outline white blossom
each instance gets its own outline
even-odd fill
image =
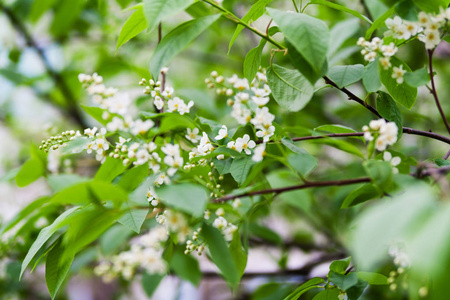
[[[218,133],[218,134],[215,138],[215,140],[220,140],[225,138],[228,137],[228,131],[226,126],[224,125],[223,124],[221,128]]]

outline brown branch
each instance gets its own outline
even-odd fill
[[[231,200],[236,198],[252,196],[266,194],[275,194],[275,196],[288,191],[297,190],[308,188],[319,187],[339,186],[350,185],[361,183],[370,182],[371,179],[368,177],[364,177],[360,178],[341,180],[329,181],[309,182],[304,184],[285,187],[279,188],[262,190],[256,191],[252,191],[235,195],[229,195],[222,197],[211,200],[215,203]]]
[[[314,136],[309,136],[292,138],[293,141],[300,141],[318,139],[328,138],[351,137],[356,137],[363,136],[365,132],[357,132],[353,133],[339,133],[322,135]],[[431,132],[418,130],[406,127],[403,127],[403,133],[414,135],[418,135],[428,137],[434,139],[439,140],[445,143],[450,144],[450,138]]]
[[[444,155],[443,159],[446,160],[450,157],[450,150]]]
[[[450,134],[450,126],[443,111],[442,107],[440,103],[435,85],[434,76],[434,74],[432,62],[433,50],[428,50],[427,53],[428,53],[429,63],[429,73],[432,87],[430,91],[434,98],[438,109],[444,123],[449,134]]]
[[[360,98],[344,87],[345,88],[340,88],[337,84],[328,77],[323,75],[323,79],[325,80],[325,83],[329,84],[334,87],[338,89],[344,93],[348,96],[348,100],[352,100],[357,102],[365,107],[378,117],[383,118],[375,108],[364,101]]]
[[[67,108],[54,102],[52,104],[60,108],[63,112],[66,115],[79,125],[84,128],[88,127],[77,105],[77,102],[69,87],[60,73],[56,72],[52,67],[45,54],[42,48],[41,49],[21,21],[11,10],[0,3],[0,8],[8,18],[13,26],[23,37],[27,46],[35,50],[42,62],[47,73],[51,78],[56,86],[61,92],[67,104]]]

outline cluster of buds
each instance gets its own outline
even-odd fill
[[[184,252],[187,255],[193,252],[195,250],[200,257],[202,255],[205,248],[204,246],[204,242],[200,241],[199,239],[199,235],[201,231],[201,228],[198,228],[198,230],[193,232],[192,236],[192,240],[187,240],[186,243],[186,248]]]
[[[398,129],[397,125],[393,122],[387,122],[383,118],[378,120],[372,120],[369,124],[369,126],[363,126],[364,136],[365,140],[369,142],[375,141],[375,146],[376,150],[381,151],[386,150],[387,146],[395,144],[397,140]]]
[[[68,142],[72,140],[76,137],[81,135],[79,131],[75,132],[74,130],[69,130],[71,131],[65,131],[60,134],[61,135],[53,136],[45,140],[42,140],[41,144],[38,149],[45,151],[44,152],[48,153],[50,149],[55,150],[56,150],[60,147],[65,145]]]

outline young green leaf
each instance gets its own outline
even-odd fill
[[[116,224],[106,231],[99,239],[100,247],[102,254],[107,255],[114,253],[118,248],[125,244],[127,240],[134,232],[127,227],[121,224]]]
[[[244,77],[250,82],[253,80],[261,64],[261,58],[263,49],[266,43],[266,40],[262,39],[259,45],[256,47],[250,50],[247,54],[244,61],[243,68]]]
[[[377,57],[375,60],[366,65],[363,72],[362,77],[363,84],[367,92],[372,93],[377,91],[380,89],[381,85],[380,77],[379,72],[379,62]]]
[[[132,230],[139,234],[142,226],[149,212],[149,209],[131,209],[127,206],[124,213],[117,221]]]
[[[364,202],[372,199],[377,198],[382,196],[382,193],[380,189],[376,187],[372,184],[366,184],[354,190],[346,197],[341,206],[341,209],[350,207]]]
[[[57,218],[55,220],[52,224],[46,227],[41,230],[38,236],[30,248],[23,262],[21,267],[20,278],[21,278],[26,268],[36,254],[49,238],[63,225],[65,220],[75,211],[80,207],[73,207],[62,214]]]
[[[286,44],[288,49],[288,55],[292,65],[304,76],[308,79],[308,80],[313,86],[317,81],[317,80],[327,73],[328,69],[328,65],[327,62],[324,63],[319,71],[314,69],[303,57],[294,47],[289,41],[285,39]]]
[[[369,272],[357,272],[357,276],[359,280],[360,279],[372,285],[387,285],[388,283],[388,278],[385,276],[381,274]]]
[[[339,274],[334,272],[330,272],[329,277],[328,275],[329,280],[342,290],[346,291],[357,284],[358,282],[358,278],[356,273],[355,272],[351,272],[348,274]]]
[[[242,246],[241,239],[241,237],[238,230],[237,229],[233,235],[233,239],[230,243],[230,247],[229,248],[232,255],[235,263],[238,269],[241,276],[243,275],[246,267],[247,261],[247,253]]]
[[[295,70],[291,70],[274,64],[267,70],[267,79],[275,100],[277,101],[279,105],[290,111],[299,111],[310,101],[314,91],[314,89],[310,82],[299,72]]]
[[[239,185],[242,185],[245,181],[246,180],[252,166],[256,164],[251,158],[252,157],[242,157],[244,158],[233,159],[229,170],[232,176]]]
[[[311,279],[300,285],[300,286],[284,299],[285,300],[297,300],[301,295],[310,290],[316,288],[322,288],[324,287],[319,285],[321,284],[325,284],[326,283],[324,279],[317,277]]]
[[[372,21],[367,17],[363,15],[356,11],[342,5],[323,0],[312,0],[308,3],[311,4],[318,4],[322,5],[341,11],[348,13],[372,25]]]
[[[183,211],[193,215],[197,217],[203,215],[208,200],[208,196],[206,191],[204,187],[197,184],[185,183],[179,183],[174,185],[165,185],[161,187],[156,190],[157,195],[160,197],[161,201],[167,205],[172,206]]]
[[[152,31],[163,19],[166,19],[185,9],[195,1],[193,0],[143,0],[143,11],[146,21],[146,26],[148,29],[148,31]]]
[[[153,294],[157,288],[162,279],[166,276],[165,275],[155,274],[149,274],[145,271],[142,276],[142,286],[144,291],[148,297],[152,297]]]
[[[386,70],[379,68],[380,76],[381,81],[395,101],[403,106],[408,109],[411,109],[415,102],[417,97],[417,88],[412,87],[405,83],[401,84],[397,83],[396,79],[392,78],[392,69]],[[392,56],[391,61],[392,65],[398,67],[402,65],[404,70],[411,73],[411,70],[407,64],[396,58]]]
[[[62,147],[61,154],[63,155],[67,155],[77,153],[79,153],[86,149],[87,145],[93,140],[91,140],[85,137],[78,137],[66,143],[64,147]]]
[[[67,275],[74,259],[74,256],[69,256],[67,257],[63,255],[64,251],[61,240],[58,240],[55,245],[50,251],[47,256],[46,260],[45,273],[45,277],[48,289],[50,294],[53,300],[55,298],[56,294]]]
[[[291,12],[287,12],[270,8],[266,8],[269,14],[277,24],[280,29],[288,40],[291,42],[294,47],[315,70],[319,72],[326,60],[329,43],[329,31],[327,25],[322,21],[308,15]]]
[[[346,271],[349,266],[351,261],[351,257],[347,257],[347,258],[339,260],[336,260],[331,263],[329,268],[330,270],[331,271],[340,274],[345,274]]]
[[[240,274],[229,248],[225,241],[221,232],[217,229],[205,223],[202,227],[202,234],[208,246],[211,256],[212,260],[220,270],[227,282],[232,288],[236,288],[239,282]]]
[[[16,182],[18,187],[22,187],[26,186],[35,181],[39,178],[45,175],[45,167],[40,159],[36,157],[32,157],[24,163],[20,169],[15,177]]]
[[[110,182],[119,175],[123,173],[126,169],[126,166],[124,166],[122,160],[109,157],[107,157],[105,161],[100,167],[97,172],[94,178],[94,180],[99,180],[103,181]]]
[[[378,91],[378,96],[376,100],[377,106],[378,111],[382,117],[389,121],[393,122],[397,125],[398,129],[398,138],[399,140],[403,133],[402,126],[402,116],[400,111],[395,102],[390,95],[384,92]]]
[[[125,172],[120,178],[120,179],[117,184],[121,187],[126,191],[128,192],[132,192],[134,190],[146,179],[149,174],[149,168],[148,163],[146,163],[132,168]]]
[[[421,0],[413,0],[414,4],[422,10],[426,12],[430,12],[439,13],[439,9],[448,7],[448,3],[449,4],[447,0],[429,0],[425,1]]]
[[[179,53],[184,49],[198,36],[221,16],[220,14],[216,14],[184,22],[166,35],[158,45],[150,61],[150,72],[153,76],[157,76],[163,67],[167,67],[170,61]]]
[[[147,28],[147,22],[144,13],[143,6],[141,5],[135,6],[136,10],[128,19],[123,26],[120,32],[116,47],[116,51],[121,46],[132,38],[136,36],[141,32]]]
[[[407,84],[413,87],[419,87],[427,84],[430,80],[430,76],[426,67],[417,70],[413,72],[408,72],[404,74],[404,78]]]
[[[365,38],[366,40],[370,40],[373,33],[380,27],[384,25],[386,20],[392,15],[395,13],[395,5],[392,6],[392,7],[374,21],[370,28],[366,31]]]
[[[347,86],[360,80],[362,77],[364,70],[364,66],[360,64],[356,64],[358,65],[336,66],[330,68],[328,73],[328,77],[337,84],[340,89]]]
[[[326,289],[323,291],[322,291],[312,298],[314,300],[339,300],[338,295],[339,297],[340,293],[339,289],[335,288],[331,288],[333,289]]]
[[[390,188],[392,184],[392,180],[393,174],[392,167],[389,162],[376,160],[367,160],[363,165],[365,170],[367,174],[371,179],[374,184],[375,184],[384,191]]]
[[[169,264],[171,269],[182,279],[186,280],[190,282],[195,286],[198,286],[201,280],[202,276],[201,270],[200,270],[198,261],[190,255],[184,254],[183,249],[179,248],[174,253],[170,260]]]
[[[333,37],[333,41],[334,42],[330,43],[327,56],[330,57],[337,53],[336,52],[343,44],[346,40],[353,36],[358,32],[359,26],[359,21],[353,18],[352,19],[348,19],[338,23],[331,28],[330,32],[330,36]]]
[[[287,157],[288,163],[300,174],[304,177],[306,176],[314,170],[318,165],[317,159],[313,156],[307,152],[302,153],[290,153]]]
[[[250,24],[257,20],[258,19],[264,14],[265,8],[272,0],[258,0],[255,4],[254,3],[248,12],[241,20],[245,23]],[[230,51],[232,46],[242,30],[246,27],[242,26],[244,25],[238,24],[236,29],[230,41],[229,45],[228,54]]]

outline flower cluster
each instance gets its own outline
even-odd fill
[[[225,213],[224,209],[221,207],[216,210],[215,215],[218,217],[213,221],[213,226],[220,230],[224,236],[226,241],[231,241],[234,233],[238,228],[238,227],[230,222],[224,217]]]
[[[172,210],[166,209],[161,213],[156,216],[156,221],[164,227],[166,231],[172,233],[170,234],[176,235],[178,242],[184,242],[190,234],[191,229],[186,218],[182,213]]]
[[[378,151],[382,151],[386,150],[387,146],[395,144],[397,140],[398,129],[397,125],[393,122],[387,122],[383,118],[378,120],[372,120],[369,124],[369,126],[363,126],[364,136],[365,140],[369,142],[375,141],[375,147]]]
[[[385,36],[391,36],[396,39],[403,40],[407,40],[413,37],[417,36],[419,40],[424,43],[426,49],[431,50],[435,48],[441,41],[441,36],[440,29],[442,29],[450,18],[450,8],[445,9],[441,8],[439,14],[428,13],[421,11],[418,15],[418,21],[414,22],[403,20],[397,16],[392,19],[391,18],[387,19],[385,23],[389,30],[385,32]]]
[[[144,77],[139,83],[141,85],[145,85],[144,93],[150,95],[153,99],[153,103],[158,111],[164,111],[165,104],[167,104],[167,112],[177,112],[181,115],[185,114],[190,112],[190,108],[195,104],[192,100],[186,104],[183,100],[178,97],[173,97],[174,90],[171,86],[162,87],[161,81],[155,81],[151,79],[147,81]],[[167,73],[167,68],[163,71]]]
[[[146,234],[140,236],[132,246],[130,250],[122,252],[117,255],[113,256],[110,260],[106,260],[96,266],[94,270],[95,274],[102,277],[104,281],[109,282],[119,275],[127,280],[131,279],[139,268],[143,269],[150,274],[165,274],[167,271],[167,263],[162,259],[163,244],[168,238],[168,232],[166,228],[162,226],[157,226],[151,230]]]
[[[393,42],[386,45],[383,40],[377,37],[373,38],[370,42],[361,37],[356,44],[364,48],[361,53],[366,61],[374,61],[379,55],[379,62],[384,69],[387,70],[393,66],[390,61],[390,57],[391,57],[397,53],[398,49]],[[403,76],[406,71],[404,70],[402,64],[398,67],[394,66],[393,71],[392,78],[396,79],[398,84],[403,84]]]

